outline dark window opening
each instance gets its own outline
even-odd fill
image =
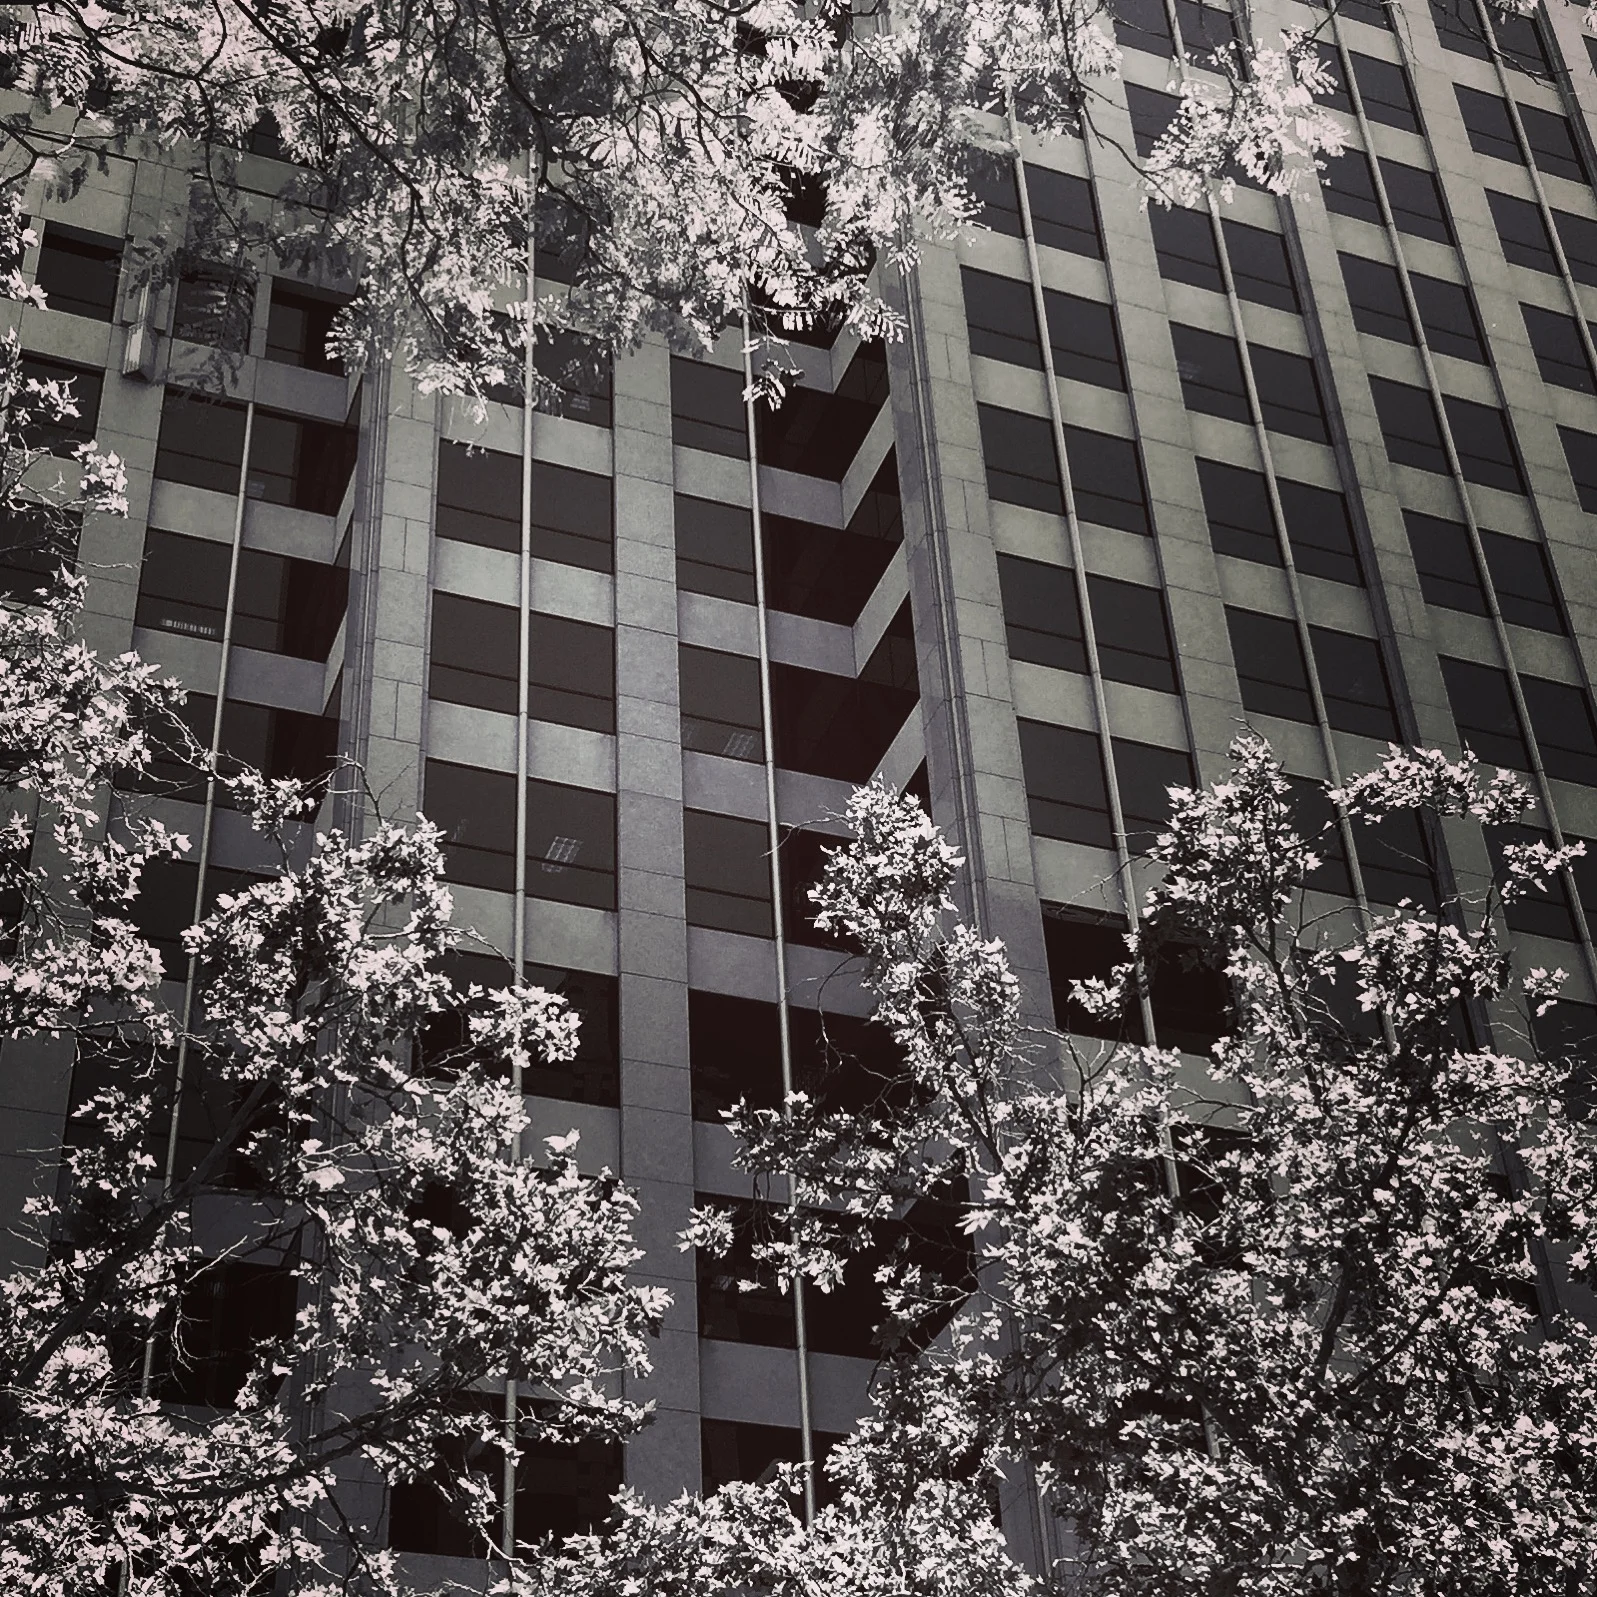
[[[112,320],[116,310],[123,249],[122,241],[51,221],[43,225],[35,284],[46,293],[49,310],[107,322]]]
[[[105,376],[98,370],[25,352],[20,357],[18,374],[20,381],[11,403],[29,409],[32,419],[17,433],[24,447],[62,456],[71,454],[77,447],[95,441]],[[65,385],[77,415],[57,415],[21,390],[30,382]]]
[[[963,266],[961,274],[971,353],[1036,370],[1043,366],[1032,292],[1028,283]]]
[[[1584,690],[1577,685],[1521,674],[1521,687],[1545,771],[1548,777],[1597,787],[1597,725]]]
[[[1115,737],[1112,743],[1127,850],[1134,855],[1145,854],[1169,825],[1171,788],[1192,788],[1197,778],[1190,756],[1184,751]]]
[[[1126,386],[1121,350],[1113,310],[1108,304],[1050,289],[1044,289],[1044,300],[1053,362],[1057,376],[1123,391]]]
[[[1400,734],[1390,686],[1377,640],[1316,626],[1309,629],[1328,722],[1336,730],[1380,740],[1398,741]]]
[[[766,1484],[775,1481],[779,1464],[800,1464],[803,1450],[798,1429],[736,1421],[700,1418],[703,1490],[707,1496],[723,1485],[738,1481]],[[825,1457],[842,1438],[831,1433],[815,1432],[813,1436],[816,1499],[819,1506],[826,1506],[833,1494],[823,1468]],[[800,1511],[801,1498],[796,1494],[791,1505],[796,1516]]]
[[[1064,502],[1051,425],[1046,418],[979,403],[978,412],[988,492],[993,500],[1030,507],[1057,515],[1064,513]]]
[[[337,297],[297,285],[291,286],[280,279],[272,279],[265,351],[266,360],[336,375],[343,375],[343,362],[327,349],[334,319],[343,302]]]
[[[262,1357],[262,1350],[292,1335],[299,1282],[286,1267],[228,1260],[210,1262],[196,1269],[184,1284],[177,1308],[176,1336],[170,1324],[156,1338],[154,1393],[161,1401],[223,1410],[236,1406],[246,1378]],[[266,1390],[275,1391],[278,1380],[268,1376]]]
[[[1444,394],[1443,403],[1462,473],[1466,480],[1523,495],[1527,492],[1510,421],[1501,409]]]
[[[171,337],[236,353],[247,351],[253,322],[255,286],[252,276],[241,271],[215,267],[197,267],[183,273],[176,287]]]
[[[1509,262],[1550,274],[1556,274],[1558,268],[1541,211],[1535,203],[1487,189],[1487,198],[1505,257]]]
[[[1231,265],[1235,288],[1239,298],[1298,313],[1301,307],[1284,238],[1276,231],[1255,227],[1228,216],[1221,219],[1222,233]]]
[[[1371,375],[1370,382],[1378,418],[1389,458],[1395,462],[1440,474],[1447,474],[1448,466],[1435,409],[1429,391]]]
[[[671,400],[674,444],[743,459],[748,459],[748,431],[742,373],[729,369],[675,356],[671,360]]]
[[[1026,162],[1025,173],[1035,239],[1039,246],[1051,247],[1095,259],[1103,258],[1102,236],[1093,189],[1090,180]]]
[[[759,663],[751,657],[683,645],[679,647],[681,742],[685,749],[758,764],[764,757]]]
[[[1586,512],[1597,513],[1597,435],[1560,425],[1558,429],[1561,441],[1580,505]]]
[[[676,494],[674,501],[677,585],[680,589],[747,603],[755,602],[752,513],[738,506]]]
[[[1322,198],[1328,211],[1349,216],[1378,226],[1382,224],[1382,216],[1369,159],[1361,149],[1348,148],[1339,155],[1323,157],[1324,169],[1321,175]]]
[[[1431,171],[1384,157],[1379,157],[1380,169],[1394,223],[1398,230],[1446,244],[1455,242],[1437,179]]]
[[[1224,282],[1210,216],[1203,210],[1153,204],[1148,211],[1159,273],[1168,280],[1184,282],[1214,292],[1224,292]]]
[[[1163,594],[1159,589],[1089,573],[1088,587],[1101,669],[1106,678],[1174,694],[1180,691],[1173,644]]]
[[[1472,148],[1478,153],[1517,164],[1521,164],[1521,154],[1507,104],[1501,97],[1455,83],[1454,90],[1460,113]]]
[[[1268,429],[1315,442],[1329,443],[1324,406],[1314,363],[1306,357],[1250,343],[1249,351],[1263,422]]]
[[[1081,520],[1151,537],[1153,531],[1145,481],[1136,444],[1129,439],[1066,423],[1063,429],[1077,516]]]
[[[757,450],[761,464],[840,483],[856,457],[888,396],[888,373],[884,347],[879,341],[861,344],[832,392],[793,385],[777,409],[762,401],[756,408]]]
[[[1315,718],[1308,676],[1296,628],[1290,620],[1226,606],[1226,616],[1244,709],[1250,714],[1270,715],[1312,724]]]
[[[1538,1056],[1563,1066],[1564,1093],[1569,1112],[1578,1120],[1587,1121],[1597,1114],[1597,1006],[1568,999],[1560,999],[1543,1015],[1530,1017],[1530,1034]]]
[[[1011,658],[1083,674],[1088,670],[1080,613],[1073,572],[1068,568],[1001,554],[997,558],[1007,643]]]
[[[55,573],[62,567],[75,568],[81,527],[80,518],[67,512],[33,512],[14,505],[0,507],[0,596],[15,601],[32,602],[39,591],[48,587]]]
[[[1590,176],[1568,118],[1561,114],[1531,105],[1519,104],[1518,108],[1527,143],[1538,171],[1590,186]]]
[[[440,444],[436,517],[438,536],[512,552],[520,548],[521,500],[521,459],[517,456],[445,441]],[[613,571],[614,531],[611,478],[535,460],[532,475],[531,549],[534,557],[603,572]]]
[[[555,385],[556,396],[539,404],[538,409],[598,427],[610,428],[613,420],[613,373],[610,349],[577,332],[565,329],[542,329],[534,348],[533,363],[536,373]]]
[[[247,484],[248,497],[325,515],[337,513],[354,465],[358,441],[357,429],[259,410],[255,412]]]
[[[1576,281],[1590,286],[1597,285],[1597,221],[1571,213],[1555,209],[1552,214],[1565,254],[1571,275]]]
[[[686,916],[689,925],[765,938],[773,936],[773,921],[768,831],[765,823],[690,809],[683,810]]]
[[[1188,409],[1248,424],[1251,420],[1241,360],[1235,339],[1173,321],[1171,331],[1184,404]]]
[[[1590,394],[1597,393],[1597,383],[1579,334],[1579,326],[1574,316],[1522,303],[1521,309],[1527,332],[1543,380],[1550,384]],[[1589,324],[1597,337],[1597,323]]]
[[[1173,38],[1163,0],[1114,0],[1114,40],[1124,48],[1144,51],[1167,59],[1174,54]]]
[[[1401,65],[1352,51],[1349,58],[1367,119],[1417,133],[1423,131],[1412,89],[1406,72]]]
[[[1438,656],[1452,713],[1462,744],[1490,764],[1521,771],[1530,771],[1531,761],[1506,671],[1472,661]]]
[[[1079,729],[1022,719],[1017,721],[1031,828],[1034,834],[1109,850],[1114,845],[1103,764],[1096,735]]]

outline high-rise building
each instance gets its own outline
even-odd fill
[[[1254,34],[1317,26],[1351,144],[1296,203],[1242,182],[1224,205],[1148,210],[1133,166],[1171,115],[1173,79],[1198,77],[1248,13],[1195,0],[1120,0],[1124,80],[1104,83],[1091,115],[1104,140],[1018,138],[1023,159],[978,162],[982,226],[928,246],[901,300],[906,336],[885,346],[816,333],[793,346],[804,373],[779,413],[747,409],[739,330],[698,361],[656,344],[568,377],[580,339],[555,340],[540,359],[572,389],[560,414],[423,395],[396,369],[347,377],[321,353],[335,297],[325,284],[198,274],[155,296],[118,281],[124,243],[179,216],[187,181],[167,160],[112,160],[71,202],[44,206],[28,269],[50,296],[19,323],[32,370],[79,377],[80,425],[129,463],[133,517],[85,532],[89,640],[160,661],[187,682],[202,738],[223,691],[222,746],[276,774],[313,774],[348,755],[387,814],[426,812],[446,828],[458,914],[483,943],[461,970],[494,981],[508,956],[571,995],[586,1019],[576,1067],[532,1081],[537,1126],[581,1129],[585,1154],[641,1191],[646,1270],[675,1294],[657,1356],[655,1424],[625,1451],[526,1461],[524,1528],[582,1524],[621,1475],[649,1494],[753,1475],[850,1426],[872,1370],[870,1282],[812,1303],[804,1349],[782,1294],[741,1294],[674,1244],[697,1194],[749,1199],[718,1112],[738,1096],[779,1100],[783,1005],[797,1083],[846,1095],[892,1074],[833,946],[809,924],[805,895],[852,785],[872,776],[919,791],[970,859],[970,912],[1008,944],[1035,1025],[1072,1027],[1067,982],[1107,966],[1169,784],[1216,778],[1242,725],[1265,732],[1301,786],[1306,819],[1329,813],[1317,785],[1373,764],[1389,740],[1475,752],[1529,782],[1543,831],[1597,840],[1597,535],[1597,71],[1575,7],[1509,18],[1472,0],[1344,0],[1336,17],[1284,0],[1252,10]],[[1379,905],[1483,887],[1497,840],[1453,823],[1361,828],[1352,854],[1329,848],[1318,890]],[[1597,844],[1565,890],[1510,915],[1518,960],[1571,972],[1548,1029],[1576,1042],[1597,1031]],[[4,1203],[17,1203],[60,1129],[73,1084],[61,1070],[4,1076]],[[1172,968],[1152,992],[1158,1040],[1201,1053],[1223,1015],[1215,984]],[[413,1490],[378,1531],[419,1558],[471,1555],[470,1542]],[[198,886],[190,863],[158,872],[140,913],[173,958]],[[234,813],[213,816],[206,897],[269,865]],[[268,196],[283,172],[266,147],[241,159],[243,181]],[[193,835],[199,810],[182,796],[157,799]],[[211,355],[219,344],[240,355],[222,394]],[[570,262],[539,261],[540,287],[557,293]]]

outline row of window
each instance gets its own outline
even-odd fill
[[[1528,742],[1533,735],[1546,773],[1556,779],[1597,787],[1597,725],[1584,692],[1578,686],[1520,673],[1519,679],[1530,726],[1520,724],[1507,671],[1478,662],[1441,656],[1439,660],[1460,739],[1485,761],[1526,773],[1532,769]]]
[[[1173,321],[1170,326],[1184,403],[1191,410],[1252,425],[1252,421],[1240,351],[1235,338]],[[1311,358],[1249,342],[1248,351],[1261,416],[1267,428],[1314,442],[1329,443],[1330,437],[1319,383]]]
[[[977,405],[989,498],[1063,515],[1064,495],[1051,424],[1046,418],[985,404]],[[1063,429],[1077,515],[1084,521],[1151,536],[1152,523],[1139,453],[1134,441],[1067,423]]]
[[[1572,128],[1566,116],[1518,101],[1515,105],[1530,153],[1539,172],[1566,178],[1589,186],[1591,179]],[[1499,96],[1457,84],[1454,91],[1471,146],[1477,153],[1523,165],[1524,159],[1507,102]]]

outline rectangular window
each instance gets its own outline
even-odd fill
[[[1543,380],[1550,384],[1588,393],[1597,392],[1597,384],[1580,338],[1578,324],[1574,316],[1532,305],[1521,303],[1521,309],[1527,332]],[[1597,336],[1597,324],[1592,324],[1593,333]]]
[[[1355,326],[1363,332],[1392,341],[1413,345],[1415,340],[1397,270],[1386,264],[1340,251],[1338,256]]]
[[[528,712],[531,719],[579,727],[603,733],[614,733],[616,726],[615,643],[613,628],[536,611],[530,613],[530,657]]]
[[[1438,656],[1452,713],[1462,744],[1488,763],[1524,772],[1532,770],[1524,732],[1516,712],[1508,675],[1501,669],[1477,662]]]
[[[1535,75],[1551,76],[1551,68],[1534,16],[1508,16],[1499,12],[1487,13],[1491,18],[1491,34],[1484,30],[1473,0],[1430,0],[1430,12],[1443,48],[1480,60],[1491,60],[1499,53],[1507,65]]]
[[[1410,281],[1428,344],[1433,351],[1480,364],[1489,363],[1484,340],[1469,291],[1461,284],[1411,271]]]
[[[768,834],[766,824],[692,809],[683,810],[686,916],[689,925],[766,938],[773,936]]]
[[[1094,733],[1021,718],[1018,724],[1031,828],[1034,834],[1110,850],[1115,845],[1109,821],[1107,791],[1098,740]]]
[[[1426,390],[1371,375],[1370,383],[1387,452],[1391,460],[1435,473],[1446,474],[1448,467],[1435,408]]]
[[[1597,222],[1585,217],[1555,209],[1552,216],[1574,281],[1597,287]]]
[[[1362,585],[1363,578],[1345,496],[1340,492],[1277,476],[1277,487],[1295,565],[1304,573],[1355,586]]]
[[[304,659],[326,661],[347,603],[348,572],[345,568],[247,548],[240,551],[233,640],[237,645]],[[225,611],[230,553],[227,543],[151,529],[147,534],[135,619],[136,625],[213,640],[221,639]]]
[[[439,591],[433,599],[428,692],[432,698],[508,714],[518,714],[519,625],[517,609]]]
[[[745,603],[755,602],[753,534],[752,514],[742,507],[677,494],[674,500],[677,584],[682,591],[698,592]]]
[[[266,1265],[229,1259],[209,1261],[191,1268],[179,1298],[177,1335],[169,1321],[156,1339],[153,1396],[170,1403],[224,1410],[235,1407],[246,1378],[259,1362],[259,1341],[289,1337],[292,1333],[300,1283],[285,1265]]]
[[[1159,273],[1167,280],[1184,282],[1214,292],[1223,292],[1224,284],[1210,216],[1206,211],[1153,202],[1148,211]]]
[[[1505,257],[1509,262],[1550,274],[1556,274],[1558,268],[1541,211],[1535,203],[1487,189],[1486,194]]]
[[[1527,143],[1539,171],[1590,186],[1590,178],[1569,121],[1564,115],[1532,105],[1519,104],[1518,108]]]
[[[1188,751],[1116,738],[1112,743],[1127,849],[1133,855],[1145,854],[1169,825],[1171,807],[1169,794],[1172,787],[1194,788],[1197,777]]]
[[[1312,724],[1314,720],[1313,701],[1296,627],[1287,619],[1226,606],[1226,618],[1244,707],[1248,713],[1270,715]]]
[[[1170,326],[1184,403],[1189,410],[1217,416],[1247,424],[1251,422],[1241,361],[1235,340],[1230,337],[1172,321]]]
[[[1088,587],[1101,670],[1106,679],[1130,683],[1173,694],[1180,692],[1175,657],[1163,595],[1159,589],[1088,573]]]
[[[1313,362],[1306,357],[1260,345],[1250,343],[1249,350],[1262,417],[1266,428],[1310,441],[1330,443],[1323,402]]]
[[[1404,68],[1398,64],[1353,51],[1349,58],[1367,119],[1416,133],[1423,131],[1411,86]]]
[[[1427,603],[1472,614],[1487,615],[1489,610],[1470,547],[1467,528],[1463,524],[1405,509],[1404,521],[1423,595]]]
[[[58,569],[75,565],[81,525],[78,518],[70,514],[40,515],[15,506],[0,508],[0,596],[29,603]]]
[[[1227,216],[1222,218],[1222,232],[1230,261],[1236,292],[1240,298],[1293,312],[1301,309],[1283,236],[1272,230],[1255,227]]]
[[[763,724],[758,660],[749,657],[684,645],[679,648],[681,738],[682,748],[742,761],[759,762],[763,759]]]
[[[1282,564],[1266,479],[1261,473],[1199,456],[1196,461],[1213,550],[1257,563],[1278,566]]]
[[[1523,495],[1527,491],[1520,468],[1517,449],[1508,417],[1500,409],[1444,394],[1443,403],[1463,476],[1469,481]]]
[[[976,205],[976,223],[982,227],[1016,238],[1024,237],[1020,200],[1013,162],[1006,157],[985,151],[970,149],[967,153],[967,176]]]
[[[99,370],[24,352],[20,357],[19,372],[22,383],[68,384],[70,397],[77,412],[76,416],[50,417],[37,400],[20,393],[16,398],[37,417],[19,432],[26,448],[44,450],[54,455],[67,456],[79,446],[95,441],[105,376]]]
[[[1382,218],[1369,159],[1361,149],[1349,148],[1339,155],[1324,158],[1324,170],[1321,175],[1322,196],[1327,210],[1381,226]]]
[[[1519,164],[1521,156],[1507,104],[1501,97],[1455,83],[1455,94],[1471,147],[1478,153]]]
[[[1558,430],[1581,508],[1589,513],[1597,513],[1597,435],[1560,425]]]
[[[1522,690],[1545,770],[1551,778],[1597,787],[1597,728],[1585,692],[1576,685],[1520,674]]]
[[[1505,908],[1505,918],[1509,931],[1575,943],[1579,938],[1564,877],[1561,871],[1546,878],[1546,891],[1533,890]],[[1486,827],[1486,837],[1495,872],[1502,873],[1504,866],[1503,849],[1506,844],[1551,844],[1551,835],[1538,828],[1520,824]],[[1591,852],[1589,847],[1587,857],[1574,863],[1577,872],[1585,865],[1590,872]]]
[[[1380,168],[1395,226],[1397,230],[1451,245],[1454,239],[1437,179],[1431,171],[1381,156]]]
[[[1125,85],[1127,104],[1136,151],[1139,158],[1147,160],[1181,104],[1176,96],[1127,81]]]
[[[520,547],[521,457],[444,441],[439,450],[437,514],[437,536],[514,552]],[[531,549],[535,557],[602,572],[613,571],[613,521],[612,482],[608,477],[543,462],[533,462]]]
[[[961,274],[971,353],[1039,371],[1043,366],[1031,286],[1018,280],[964,267]]]
[[[1046,418],[979,403],[978,412],[989,497],[994,500],[1026,506],[1057,515],[1063,515],[1064,503],[1051,425]]]
[[[1188,55],[1201,59],[1221,53],[1239,40],[1232,13],[1228,6],[1221,6],[1201,0],[1176,0],[1177,22],[1183,46]]]
[[[176,286],[171,337],[236,353],[248,350],[252,326],[255,288],[252,276],[223,267],[198,267],[183,273]]]
[[[1124,391],[1126,385],[1119,340],[1112,308],[1105,303],[1050,289],[1043,290],[1052,356],[1057,376]]]
[[[1063,429],[1078,519],[1151,537],[1152,524],[1144,478],[1136,445],[1133,440],[1103,433],[1066,423]]]
[[[832,392],[796,385],[791,386],[778,409],[761,400],[756,409],[756,448],[761,464],[841,483],[888,397],[888,380],[884,346],[879,342],[862,343]]]
[[[1174,55],[1173,40],[1163,0],[1114,0],[1114,38],[1123,48],[1139,50],[1167,59]]]
[[[613,420],[613,371],[610,350],[593,340],[568,329],[542,329],[535,346],[533,361],[535,372],[556,386],[559,399],[536,408],[599,427],[610,428]]]
[[[1381,740],[1396,741],[1400,736],[1390,688],[1377,640],[1316,626],[1309,629],[1328,722],[1336,730]]]
[[[614,794],[533,779],[527,785],[527,894],[532,897],[613,910],[616,902],[616,802]]]
[[[1597,1110],[1597,1006],[1565,999],[1557,1001],[1544,1015],[1532,1017],[1530,1027],[1533,1042],[1540,1057],[1557,1062],[1565,1071],[1563,1091],[1570,1115],[1579,1120],[1589,1120]]]
[[[243,456],[246,407],[171,388],[165,391],[154,469],[154,477],[232,495],[238,494]]]
[[[107,322],[112,321],[116,309],[123,248],[122,241],[51,221],[43,225],[36,278],[37,286],[46,293],[49,310]]]
[[[1028,560],[1000,553],[997,558],[1007,643],[1011,658],[1084,674],[1087,663],[1078,598],[1072,571],[1065,567]]]
[[[1331,92],[1320,99],[1320,103],[1351,116],[1356,114],[1346,87],[1346,75],[1340,50],[1331,39],[1321,38],[1316,41],[1314,48],[1318,60],[1330,77],[1333,85]]]
[[[1043,902],[1042,908],[1045,951],[1055,1024],[1062,1031],[1105,1040],[1141,1043],[1144,1038],[1140,1007],[1133,999],[1116,1014],[1090,1013],[1074,996],[1075,983],[1095,978],[1109,980],[1115,968],[1130,958],[1125,942],[1126,924],[1123,919]]]
[[[1338,0],[1335,9],[1339,20],[1353,21],[1390,31],[1392,24],[1388,11],[1388,0]]]
[[[327,351],[333,321],[342,302],[336,297],[274,278],[271,285],[265,353],[266,360],[342,376],[342,362]]]
[[[1103,258],[1102,236],[1091,182],[1087,179],[1026,162],[1025,173],[1036,243],[1095,259]]]
[[[357,429],[255,409],[247,484],[248,497],[324,515],[336,515],[353,470],[358,444]]]
[[[1567,634],[1568,628],[1547,555],[1540,543],[1483,529],[1479,534],[1501,612],[1506,622],[1556,634]]]
[[[674,355],[671,359],[671,391],[673,443],[741,459],[748,459],[748,435],[742,373]]]
[[[1375,904],[1396,905],[1406,898],[1434,913],[1439,899],[1435,868],[1424,824],[1419,814],[1411,810],[1398,810],[1387,814],[1378,822],[1357,822],[1353,827],[1366,896]]]

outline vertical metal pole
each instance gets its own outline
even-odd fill
[[[784,1112],[794,1087],[786,962],[770,664],[755,401],[751,393],[753,381],[750,325],[746,309],[741,322],[745,384],[745,417],[750,478],[757,633],[763,740],[763,758],[773,919],[773,938]],[[793,1302],[806,1523],[814,1520],[816,1509],[815,1463],[804,1278],[797,1267],[789,1275]],[[787,1201],[790,1220],[798,1219],[797,1179],[791,1171],[787,1177]]]

